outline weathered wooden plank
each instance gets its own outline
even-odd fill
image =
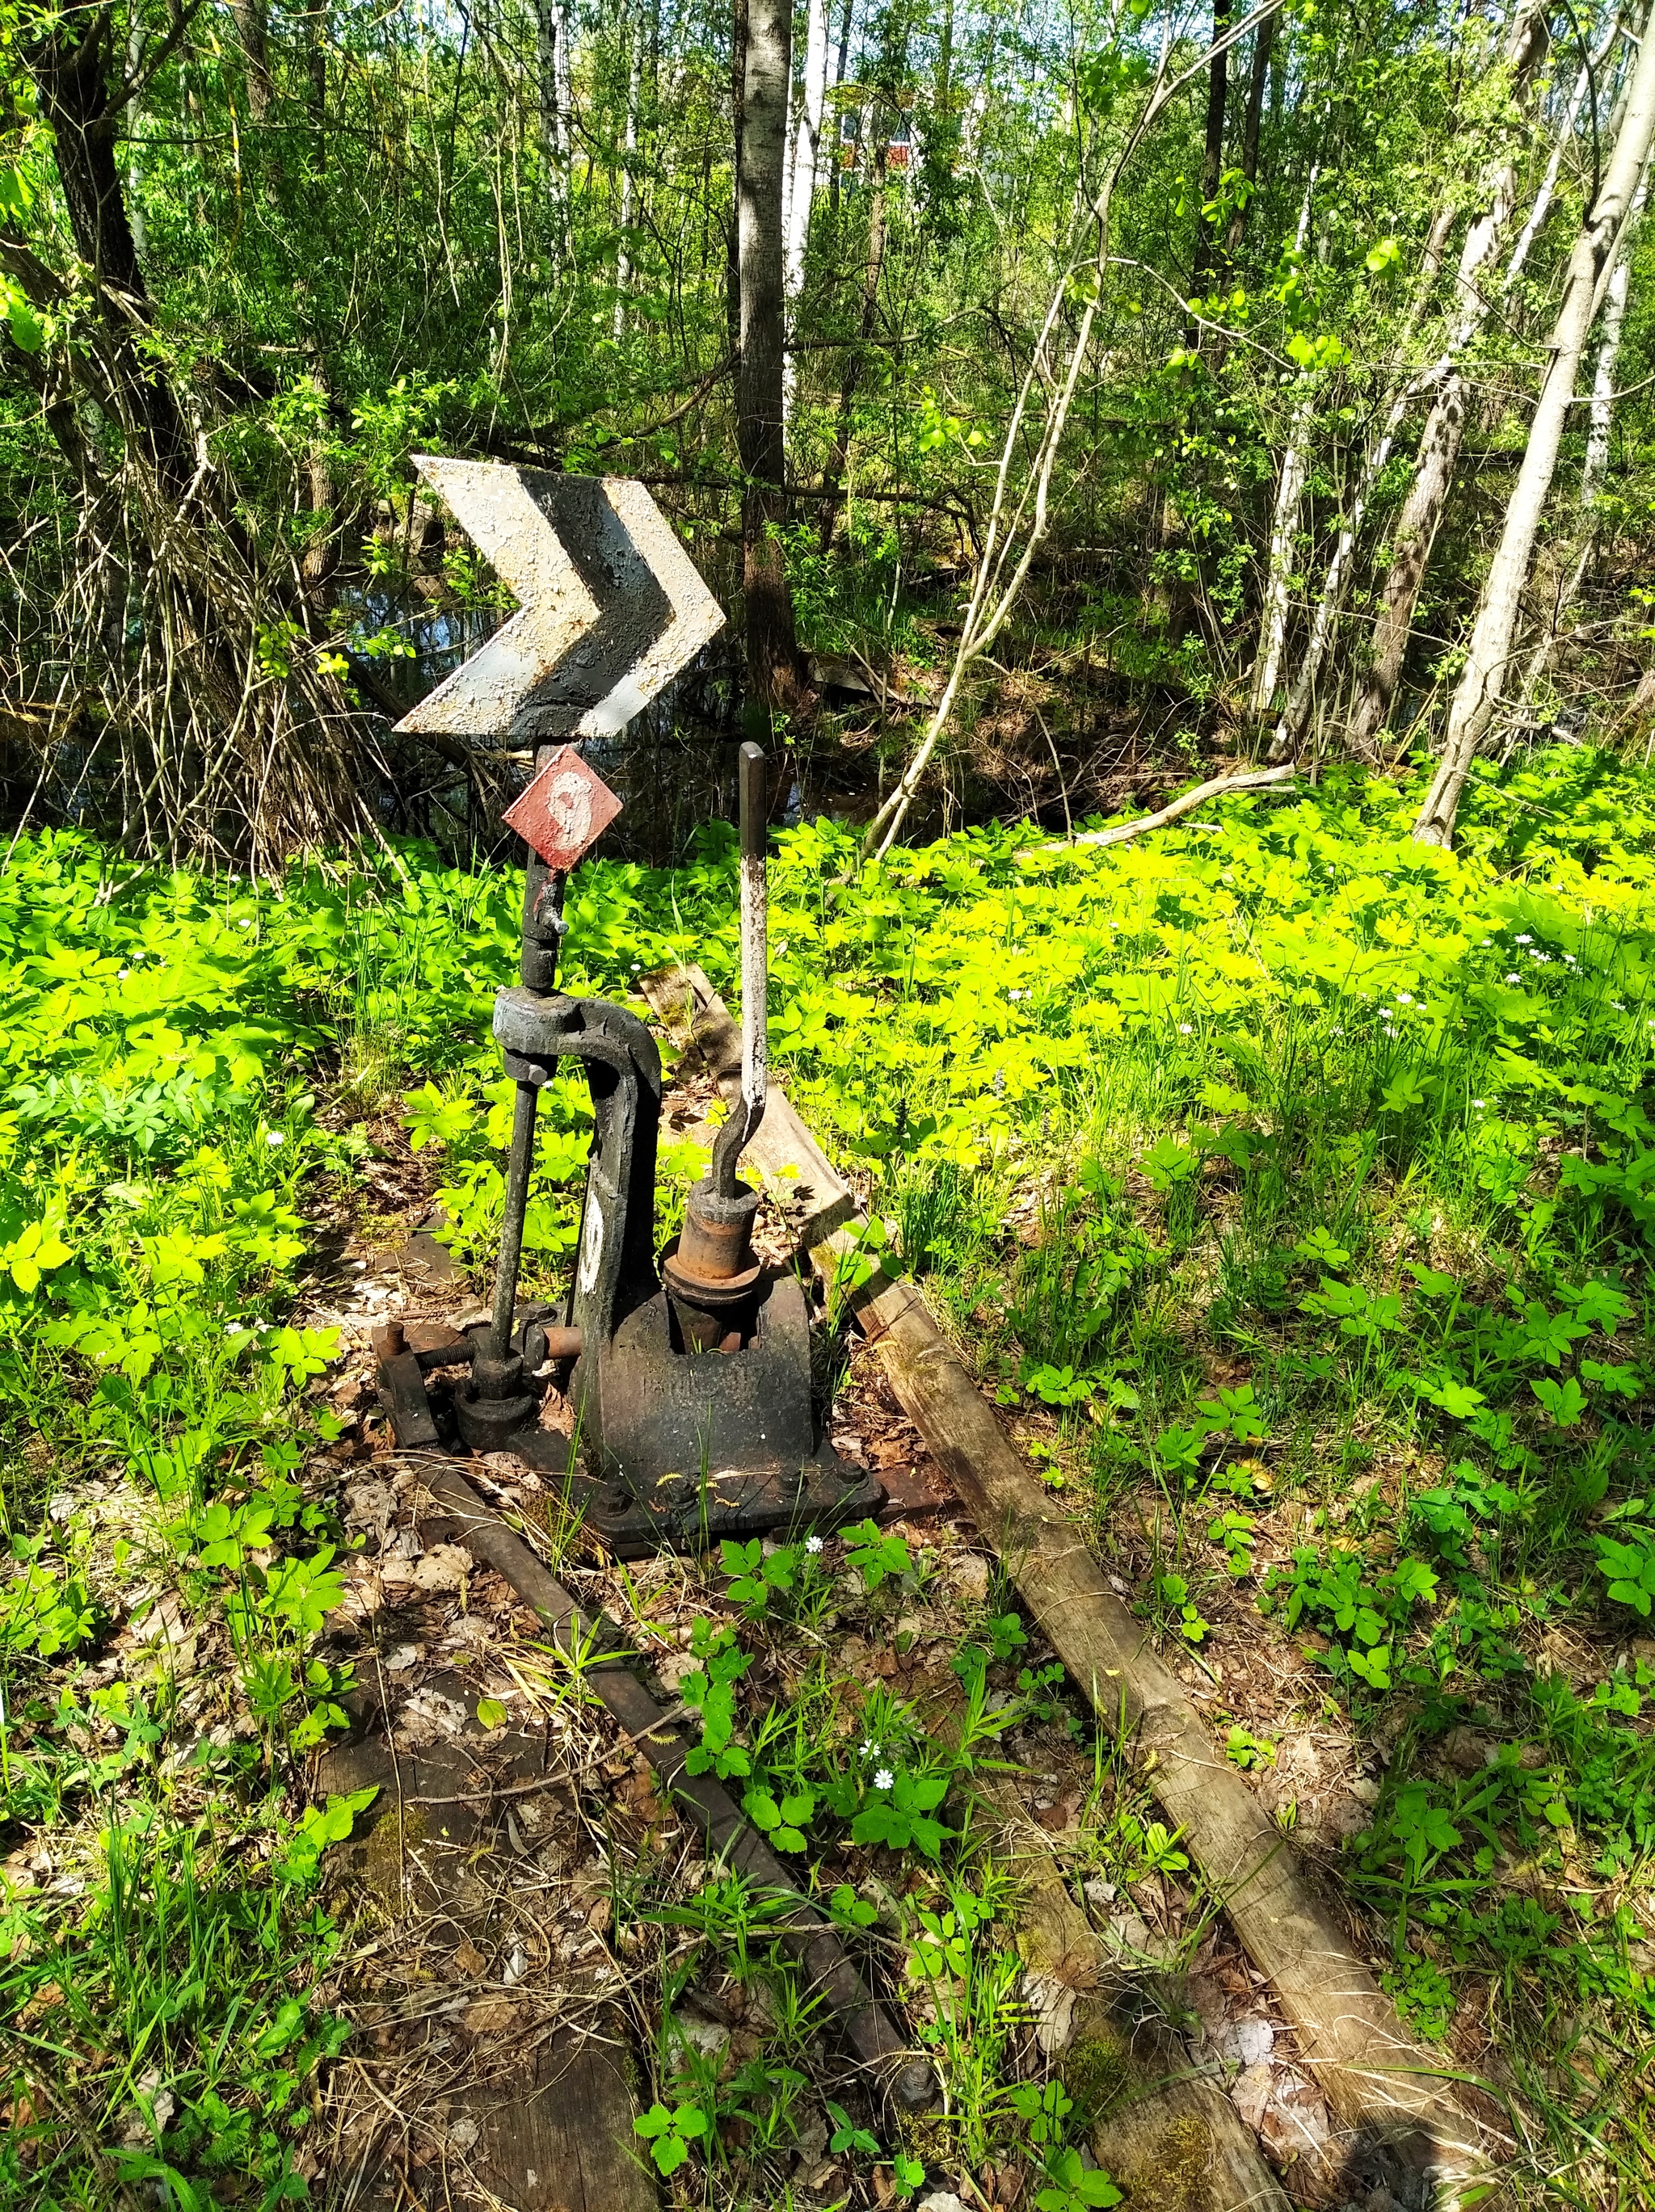
[[[471,2118],[479,2132],[464,2162],[483,2192],[472,2200],[480,2206],[505,2203],[524,2212],[657,2212],[659,2194],[632,2124],[638,2111],[621,2047],[589,2031],[560,2029],[517,2065],[509,2081],[495,2089],[470,2088],[456,2100],[455,2117]],[[452,2157],[446,2179],[456,2202],[463,2202]]]
[[[523,1786],[541,1784],[569,1848],[575,1842],[570,1791],[547,1768],[545,1739],[536,1731],[473,1729],[411,1754],[375,1736],[331,1747],[318,1760],[315,1794],[344,1794],[373,1785],[380,1792],[341,1858],[355,1885],[381,1916],[397,1923],[396,1951],[422,1960],[423,2000],[411,2020],[382,2001],[365,2006],[382,2062],[387,2040],[415,2067],[432,2033],[471,2039],[470,2061],[438,2115],[409,2111],[357,2176],[363,2212],[404,2212],[410,2202],[463,2212],[493,2212],[503,2203],[526,2212],[656,2212],[658,2192],[632,2124],[638,2112],[619,2015],[594,2000],[589,1972],[574,1968],[559,1985],[539,1969],[511,1990],[476,1979],[481,1958],[497,1942],[498,1883],[522,1863],[502,1832],[510,1806],[524,1817]],[[432,1683],[457,1702],[475,1703],[464,1679],[446,1674]],[[545,2019],[549,1999],[581,2012],[580,2024],[554,2025]],[[432,1982],[451,1991],[449,2002],[432,2004]]]
[[[1195,1707],[1106,1579],[1082,1537],[1025,1467],[912,1286],[874,1280],[861,1296],[857,1311],[875,1340],[897,1398],[952,1480],[980,1530],[1001,1551],[1044,1632],[1106,1726],[1129,1729],[1139,1767],[1185,1838],[1253,1961],[1269,1976],[1304,2056],[1337,2117],[1357,2136],[1384,2141],[1406,2166],[1443,2166],[1463,2175],[1481,2166],[1477,2130],[1447,2094],[1440,2065],[1409,2036],[1396,2013],[1241,1776],[1219,1756]]]

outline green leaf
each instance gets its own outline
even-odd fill
[[[507,1705],[498,1699],[485,1697],[478,1700],[476,1711],[476,1717],[480,1725],[487,1729],[492,1729],[504,1724],[510,1716]]]
[[[1551,1419],[1560,1427],[1570,1427],[1578,1424],[1587,1407],[1587,1401],[1579,1382],[1572,1376],[1561,1383],[1547,1378],[1530,1382],[1530,1389]]]

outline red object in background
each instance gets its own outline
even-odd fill
[[[887,166],[890,169],[904,171],[910,167],[910,148],[907,143],[893,141],[887,145]]]
[[[622,811],[622,802],[585,763],[575,747],[560,746],[545,766],[502,816],[504,823],[518,832],[552,871],[567,873],[594,843]]]

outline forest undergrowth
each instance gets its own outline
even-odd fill
[[[872,1200],[869,1242],[914,1274],[1137,1612],[1199,1694],[1220,1746],[1337,1887],[1405,2018],[1500,2114],[1519,2198],[1591,2206],[1646,2201],[1655,2005],[1655,1745],[1643,1716],[1655,1674],[1655,1491],[1647,1258],[1655,1212],[1654,775],[1613,757],[1566,747],[1474,781],[1453,854],[1409,841],[1418,793],[1349,771],[1104,851],[980,829],[860,868],[855,833],[822,821],[778,834],[771,866],[771,1048],[798,1103]],[[483,1274],[500,1208],[508,1106],[487,1025],[491,992],[514,971],[520,890],[510,871],[466,872],[417,847],[270,882],[138,868],[63,832],[17,840],[0,884],[6,965],[0,1226],[6,1437],[0,2012],[9,2021],[0,2202],[78,2207],[155,2184],[181,2207],[326,2197],[314,2122],[353,2022],[326,1992],[353,1927],[326,1857],[362,1807],[306,1798],[307,1760],[341,1725],[353,1685],[328,1633],[356,1543],[313,1474],[352,1432],[328,1397],[341,1343],[304,1316],[325,1221],[370,1219],[386,1112],[435,1172],[457,1260]],[[1069,1708],[1003,1580],[977,1589],[957,1635],[964,1726],[944,1745],[891,1691],[800,1670],[829,1617],[895,1648],[932,1571],[918,1544],[870,1528],[840,1542],[703,1562],[681,1687],[715,1767],[840,1921],[944,2080],[951,2120],[901,2144],[853,2101],[827,2105],[838,2203],[914,2197],[932,2177],[1016,2169],[1044,2212],[1112,2201],[1083,2148],[1098,2084],[1068,2083],[1026,2033],[1011,1875],[983,1846],[969,1808],[975,1761],[1022,1763],[1034,1730],[1072,1747],[1089,1779],[1063,1841],[1077,1896],[1187,1899],[1172,1923],[1191,1948],[1211,1920],[1182,1851]],[[682,2203],[781,2203],[812,2048],[757,1897],[711,1872],[690,1895],[616,1883],[614,1927],[677,1930],[639,2143]],[[715,828],[676,871],[591,862],[571,885],[568,987],[618,996],[670,959],[697,958],[731,1000],[739,972],[732,839]],[[666,2016],[706,1961],[770,1990],[742,2079],[672,2043]],[[544,1116],[529,1237],[539,1279],[555,1281],[572,1242],[588,1115],[567,1088]],[[198,1638],[227,1655],[222,1670],[179,1664]]]

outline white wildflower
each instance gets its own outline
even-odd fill
[[[894,1784],[895,1777],[891,1770],[887,1767],[882,1766],[877,1770],[873,1778],[873,1785],[876,1789],[884,1790],[891,1789]]]
[[[1507,984],[1513,985],[1520,985],[1521,978],[1518,974],[1513,972],[1506,974],[1505,980]]]
[[[126,968],[122,968],[118,972],[118,980],[125,980],[129,977],[131,971]]]
[[[871,1739],[864,1739],[860,1747],[861,1754],[865,1757],[876,1756],[881,1748],[878,1741]]]
[[[1188,1023],[1180,1023],[1178,1026],[1178,1031],[1180,1035],[1188,1036],[1193,1034],[1193,1025]]]
[[[824,1547],[823,1540],[819,1536],[812,1534],[806,1538],[805,1549],[807,1553],[813,1556],[821,1553]]]
[[[285,1136],[283,1132],[273,1130],[266,1132],[265,1139],[267,1146],[273,1149],[280,1148],[285,1144]]]
[[[1518,933],[1515,939],[1515,942],[1520,945],[1530,945],[1533,941],[1532,937],[1528,933]]]

